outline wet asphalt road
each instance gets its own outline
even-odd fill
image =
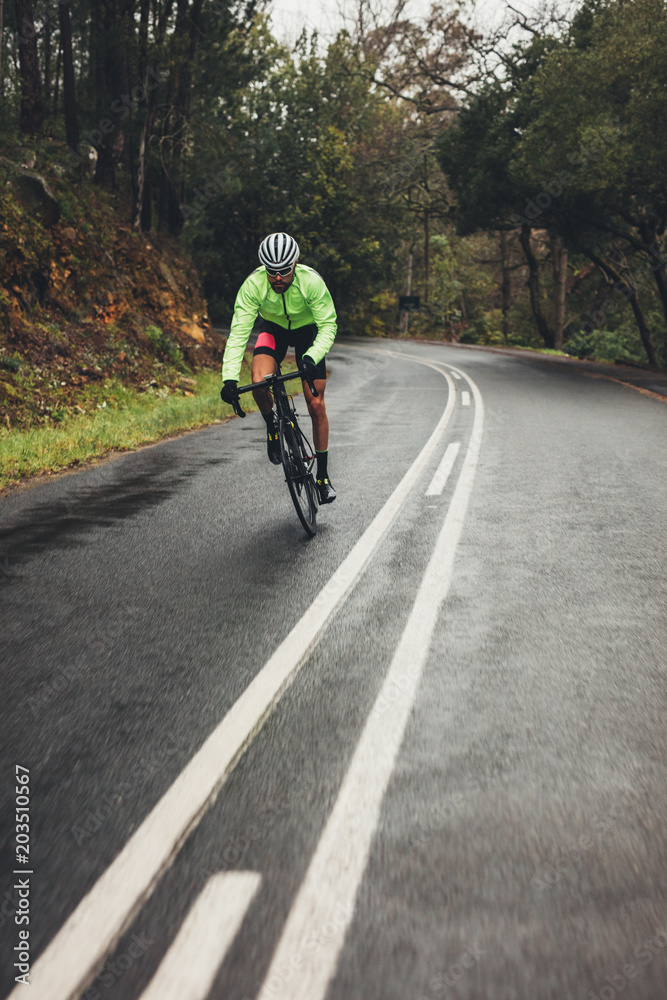
[[[475,381],[484,407],[481,449],[447,595],[438,615],[423,671],[381,804],[342,943],[325,994],[328,1000],[591,1000],[663,1000],[667,995],[667,798],[666,794],[667,566],[667,406],[621,386],[530,360],[428,345],[350,342],[334,348],[330,362],[331,474],[340,498],[320,513],[318,537],[309,542],[297,521],[280,473],[265,458],[263,426],[257,414],[176,439],[0,498],[0,613],[2,644],[1,996],[13,987],[14,765],[30,768],[31,805],[30,943],[34,970],[40,955],[321,591],[426,445],[448,402],[443,373],[419,361],[455,367]],[[438,535],[462,476],[479,408],[465,379],[457,379],[455,408],[441,440],[347,598],[320,632],[308,658],[180,849],[175,850],[106,962],[88,973],[90,1000],[139,1000],[214,872],[257,872],[258,886],[204,997],[229,1000],[299,996],[299,967],[270,976],[271,961],[404,630]],[[462,445],[441,496],[424,492],[451,442]],[[328,923],[313,927],[315,956],[327,953]],[[89,943],[82,928],[76,961],[85,969]],[[203,940],[191,971],[207,960]]]

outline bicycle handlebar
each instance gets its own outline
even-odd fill
[[[261,381],[257,383],[252,383],[242,387],[237,387],[237,394],[248,392],[256,388],[271,388],[272,384],[283,383],[296,378],[301,378],[306,381],[314,397],[319,396],[319,392],[315,389],[314,381],[304,373],[300,368],[293,371],[285,374],[267,376]],[[241,407],[237,399],[233,405],[234,412],[240,417],[245,417],[246,413]]]

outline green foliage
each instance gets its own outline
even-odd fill
[[[350,329],[354,334],[378,337],[384,336],[396,329],[398,316],[398,296],[393,290],[385,288],[367,299],[360,302],[358,308],[350,317]]]
[[[512,102],[512,95],[501,84],[489,84],[464,107],[455,123],[442,132],[437,142],[438,158],[441,166],[447,175],[457,197],[457,210],[456,217],[459,233],[466,234],[507,225],[512,213],[521,202],[523,192],[521,186],[512,176],[509,169],[513,152],[519,140]]]
[[[588,357],[603,360],[614,361],[618,358],[627,358],[638,361],[642,360],[641,344],[635,332],[599,329],[589,333],[579,329],[569,336],[565,349],[567,354],[581,358]]]
[[[590,357],[602,360],[613,361],[626,359],[642,363],[646,361],[645,353],[635,325],[631,317],[626,315],[613,329],[604,327],[595,329],[589,332],[580,328],[571,332],[564,349],[568,354],[579,357]],[[655,310],[648,315],[653,331],[662,332],[664,341],[664,320],[659,311]],[[667,358],[663,353],[662,360],[663,364],[667,363]]]
[[[499,310],[493,310],[482,314],[475,318],[460,338],[460,342],[487,345],[499,345],[504,343],[501,328],[501,315]]]
[[[12,356],[6,356],[0,357],[0,368],[13,373],[18,372],[24,360],[18,355],[14,355]]]
[[[571,32],[536,72],[532,85],[531,119],[525,134],[519,165],[535,183],[563,168],[572,170],[571,191],[601,199],[595,208],[606,212],[643,207],[653,213],[664,214],[666,190],[663,167],[667,153],[667,136],[654,126],[667,115],[667,67],[664,56],[667,39],[667,12],[661,0],[607,0],[601,3],[588,1],[576,18]]]
[[[149,342],[155,353],[163,356],[175,367],[182,371],[187,371],[182,351],[172,338],[158,327],[154,325],[149,325],[144,332]]]

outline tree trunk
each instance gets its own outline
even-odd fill
[[[407,283],[407,289],[406,294],[410,297],[412,290],[413,255],[411,251],[408,258]],[[409,314],[407,310],[404,310],[400,318],[399,331],[403,334],[407,334],[409,326]]]
[[[650,263],[651,270],[653,271],[665,318],[667,321],[667,275],[664,260],[661,254],[657,248],[652,248],[651,255],[653,259]]]
[[[147,66],[148,38],[149,0],[140,0],[140,15],[139,38],[139,77],[142,81],[146,79]]]
[[[21,81],[20,130],[27,134],[36,134],[42,125],[44,111],[43,106],[41,81],[37,49],[36,33],[34,23],[32,0],[15,0],[16,20],[19,32],[19,61]]]
[[[153,120],[154,93],[152,89],[147,95],[147,104],[139,146],[133,227],[145,232],[150,231],[152,222],[152,211],[150,185],[148,181],[149,161],[149,146]],[[141,0],[140,26],[139,33],[139,77],[146,85],[147,79],[149,0]]]
[[[63,79],[66,138],[69,149],[77,153],[79,144],[79,134],[72,47],[72,38],[70,12],[70,4],[59,4],[59,12],[61,47],[63,59]]]
[[[152,123],[152,113],[149,112],[145,119],[140,141],[138,163],[137,189],[133,222],[133,227],[142,231],[150,231],[152,220],[150,197],[150,186],[148,182],[148,171],[149,167],[148,156],[148,145]]]
[[[429,303],[430,287],[430,208],[425,206],[424,214],[424,302]],[[428,156],[425,152],[423,159],[424,171],[424,196],[428,201],[429,195],[429,183]]]
[[[178,47],[175,65],[174,107],[172,117],[174,131],[173,136],[171,166],[167,187],[167,220],[169,232],[175,236],[181,233],[184,222],[180,207],[185,199],[186,183],[184,165],[184,133],[188,120],[192,95],[192,71],[199,34],[199,29],[203,0],[193,0],[191,5],[185,0],[178,0],[174,38]],[[179,39],[188,33],[187,46]]]
[[[48,7],[46,9],[43,33],[44,39],[44,82],[43,86],[44,106],[48,109],[51,87],[51,55],[52,29],[51,20]]]
[[[509,345],[509,324],[508,317],[511,301],[511,279],[508,262],[507,234],[505,230],[500,230],[500,245],[502,276],[501,286],[502,302],[502,333],[505,343]]]
[[[425,209],[424,216],[424,302],[428,304],[429,298],[430,270],[430,214],[429,209]]]
[[[615,289],[625,296],[631,304],[640,335],[649,363],[658,368],[658,360],[651,334],[642,309],[637,297],[636,292],[614,267],[589,250],[584,250],[589,257],[603,273],[613,280]]]
[[[0,0],[0,98],[2,98],[4,91],[4,85],[3,64],[2,60],[3,54],[3,43],[4,21],[4,0]]]
[[[521,228],[519,238],[528,265],[529,275],[528,285],[529,289],[531,306],[539,333],[546,347],[553,348],[554,344],[553,334],[542,312],[540,300],[540,282],[539,263],[533,252],[531,244],[531,227],[524,223]]]
[[[655,226],[650,226],[642,217],[635,221],[645,246],[643,248],[648,256],[644,273],[650,270],[654,276],[664,315],[667,320],[667,275],[665,269],[665,263],[662,253],[658,233]]]
[[[551,237],[552,262],[554,286],[553,317],[553,331],[554,347],[560,350],[563,346],[563,334],[566,306],[568,253],[561,236],[555,235]]]
[[[152,200],[151,175],[150,170],[147,170],[144,178],[143,197],[141,209],[140,227],[142,232],[150,232],[152,225]]]
[[[53,92],[52,114],[57,117],[58,109],[60,77],[62,46],[62,33],[60,33],[56,61]]]
[[[90,11],[88,53],[88,87],[90,95],[102,95],[104,91],[104,63],[103,48],[104,28],[103,24],[104,14],[104,0],[90,0]]]
[[[105,131],[99,127],[93,130],[97,154],[97,162],[94,179],[96,183],[110,190],[115,190],[116,180],[115,173],[117,163],[122,159],[129,164],[129,135],[132,110],[130,104],[130,116],[124,119],[111,120],[108,116],[110,107],[114,101],[123,99],[124,94],[129,102],[129,80],[127,63],[129,44],[126,34],[128,22],[127,15],[123,12],[120,0],[94,0],[91,11],[91,75],[97,82],[94,92],[97,101],[96,114],[98,122],[109,121],[111,126]]]

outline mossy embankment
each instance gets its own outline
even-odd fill
[[[46,142],[38,151],[15,148],[0,158],[0,487],[40,472],[52,471],[85,461],[115,449],[129,448],[230,415],[219,399],[219,372],[225,339],[211,327],[196,270],[173,237],[142,233],[130,224],[131,206],[124,200],[60,169]]]

